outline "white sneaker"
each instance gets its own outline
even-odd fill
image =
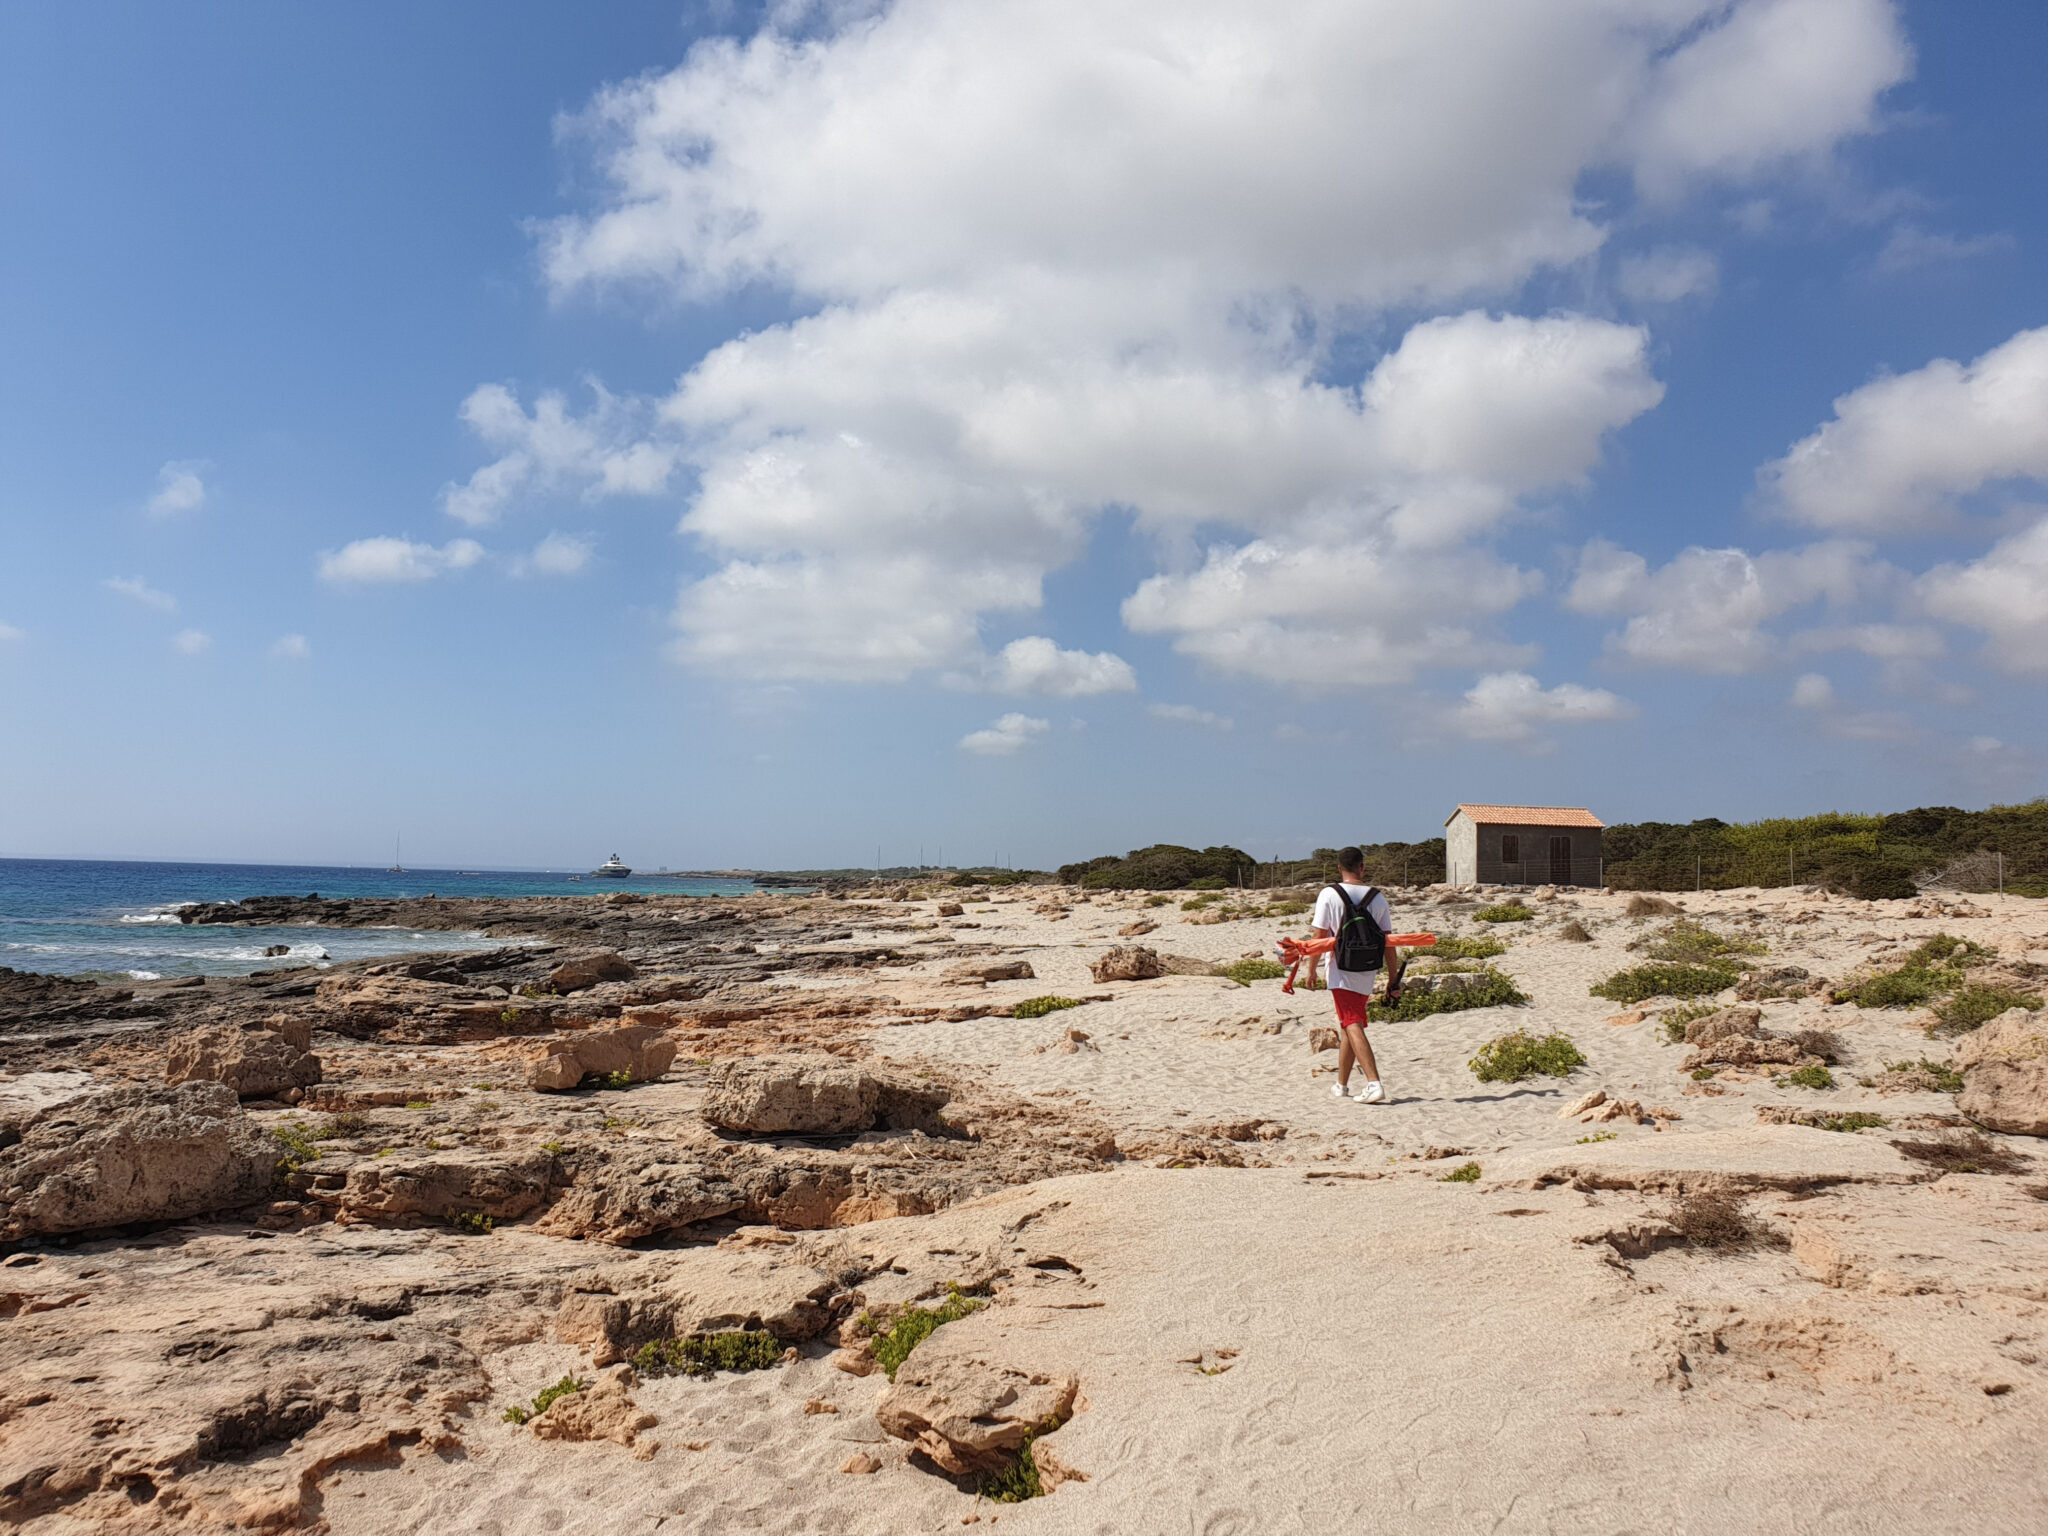
[[[1352,1097],[1359,1103],[1381,1103],[1386,1101],[1386,1095],[1382,1084],[1376,1080],[1368,1083]]]
[[[1337,1083],[1332,1086],[1331,1092],[1334,1097],[1345,1099],[1352,1097],[1351,1091],[1344,1083]]]

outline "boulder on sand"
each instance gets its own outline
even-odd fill
[[[950,981],[973,981],[988,982],[1009,980],[1034,979],[1035,973],[1030,963],[1022,960],[1002,962],[977,960],[954,965],[944,972],[942,979]]]
[[[609,1028],[598,1028],[529,1045],[522,1050],[529,1086],[542,1091],[558,1091],[577,1087],[587,1076],[607,1076],[624,1070],[633,1082],[649,1081],[670,1069],[676,1054],[675,1042],[664,1029],[646,1025],[626,1025]]]
[[[320,1083],[323,1063],[299,1042],[310,1043],[310,1024],[279,1017],[280,1028],[243,1028],[232,1025],[208,1025],[173,1039],[166,1048],[165,1082],[173,1085],[189,1082],[218,1082],[230,1087],[239,1098],[264,1098]]]
[[[1149,979],[1166,974],[1166,967],[1156,950],[1147,946],[1115,946],[1091,965],[1091,975],[1097,983]]]
[[[1063,1423],[1072,1413],[1079,1385],[1073,1377],[1021,1370],[991,1361],[972,1350],[932,1351],[928,1345],[905,1361],[875,1409],[877,1421],[887,1434],[906,1441],[947,1472],[958,1475],[995,1471],[1009,1463],[1031,1438]]]
[[[558,965],[549,973],[548,984],[557,994],[567,994],[608,982],[634,980],[638,974],[637,970],[619,954],[608,952],[601,952],[573,958]]]
[[[1727,1038],[1759,1038],[1761,1010],[1753,1006],[1734,1006],[1721,1009],[1690,1021],[1685,1025],[1684,1042],[1694,1046],[1705,1046]]]
[[[148,1085],[93,1090],[22,1116],[0,1118],[0,1243],[32,1235],[96,1229],[143,1221],[174,1220],[247,1205],[270,1195],[282,1148],[242,1113],[233,1089],[220,1082],[192,1082],[171,1086]]]
[[[942,1135],[939,1115],[951,1098],[948,1089],[892,1073],[876,1073],[831,1056],[761,1056],[730,1064],[703,1104],[702,1114],[707,1123],[724,1130],[761,1134],[845,1135],[868,1130],[878,1125]]]
[[[2048,1136],[2048,1010],[2030,1011],[2014,1007],[1962,1039],[1953,1058],[1965,1081],[1956,1105],[1965,1116],[1992,1130],[2008,1134]]]

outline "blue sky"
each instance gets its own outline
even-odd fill
[[[1041,865],[1164,839],[1290,853],[1343,838],[1425,838],[1457,799],[1586,803],[1612,821],[2026,799],[2048,787],[2048,92],[2048,14],[2038,4],[1793,0],[1369,4],[791,3],[770,6],[6,6],[0,27],[0,855],[379,861],[402,831],[409,863],[800,866],[936,858]]]

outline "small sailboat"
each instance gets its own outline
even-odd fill
[[[386,871],[390,873],[405,873],[401,855],[402,840],[399,836],[394,838],[394,864]]]

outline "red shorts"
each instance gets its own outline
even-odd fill
[[[1364,1028],[1368,1023],[1368,994],[1344,988],[1333,988],[1329,991],[1334,1001],[1340,1028],[1355,1025]]]

